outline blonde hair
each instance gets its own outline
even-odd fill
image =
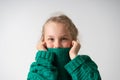
[[[71,19],[67,16],[63,14],[60,15],[54,16],[53,16],[48,19],[43,26],[42,33],[41,39],[42,38],[43,39],[44,38],[44,34],[45,24],[47,24],[49,22],[55,22],[63,24],[67,29],[67,31],[68,29],[73,40],[78,40],[77,38],[78,34],[78,31],[76,27],[73,23]]]

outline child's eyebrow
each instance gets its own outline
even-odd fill
[[[55,36],[49,35],[47,36],[49,37],[53,37]]]
[[[63,34],[65,35],[61,35],[67,37],[69,35]]]
[[[59,36],[64,37],[68,37],[68,35],[66,34],[62,34]],[[56,37],[53,35],[47,35],[47,37]]]

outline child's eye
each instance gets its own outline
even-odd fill
[[[54,41],[54,38],[48,38],[48,41]]]
[[[68,38],[61,38],[61,40],[68,40]]]

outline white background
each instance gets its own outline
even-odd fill
[[[41,29],[44,22],[52,13],[56,12],[60,12],[64,13],[70,17],[73,21],[77,27],[80,32],[80,35],[79,35],[82,46],[81,50],[80,50],[79,54],[86,54],[90,56],[97,63],[102,79],[103,80],[120,80],[120,64],[119,60],[120,50],[120,1],[118,0],[82,0],[84,1],[78,0],[47,0],[18,0],[0,0],[0,80],[26,80],[30,65],[34,60],[36,52],[36,45],[40,37],[41,33]]]

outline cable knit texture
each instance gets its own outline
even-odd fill
[[[76,56],[73,60],[70,60],[69,53],[70,48],[50,48],[46,51],[38,51],[35,58],[35,62],[32,63],[30,67],[30,70],[28,74],[27,80],[101,80],[100,74],[99,73],[98,68],[96,64],[89,56],[85,55],[80,55]]]
[[[54,66],[58,67],[57,68],[58,74],[57,80],[71,80],[71,77],[67,71],[68,70],[65,70],[64,66],[70,61],[69,52],[70,48],[49,48],[48,51],[49,51],[54,54],[55,54],[54,61]]]

